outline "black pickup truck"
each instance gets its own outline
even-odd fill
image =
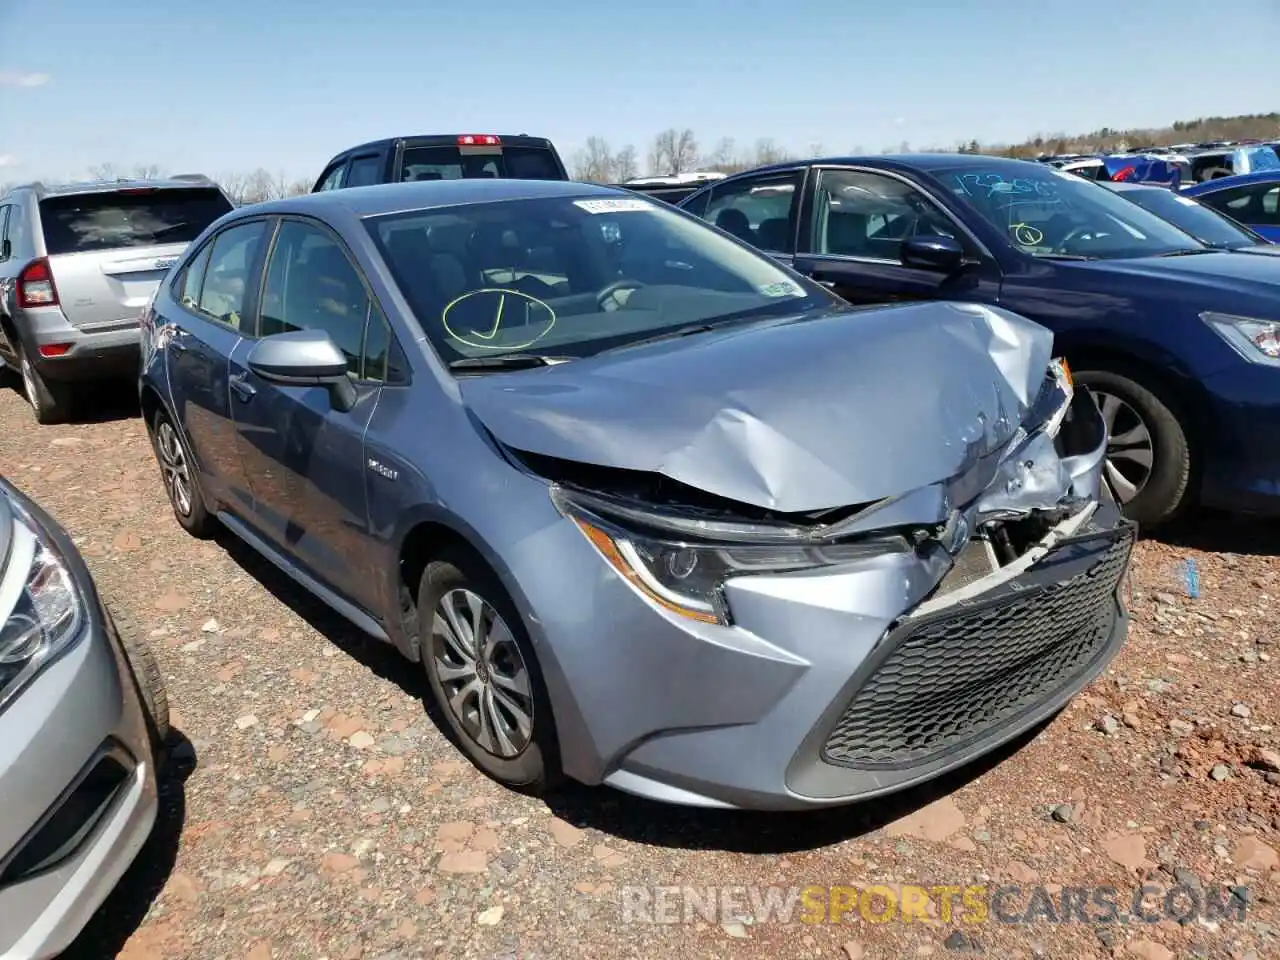
[[[311,192],[395,182],[473,178],[496,178],[558,180],[572,180],[552,141],[526,135],[466,134],[397,137],[374,141],[350,148],[333,157],[326,165]],[[660,183],[617,185],[674,204],[693,192],[702,183],[682,183],[676,186]]]

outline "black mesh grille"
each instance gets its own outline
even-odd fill
[[[885,639],[886,656],[861,685],[825,742],[823,754],[826,761],[845,766],[913,766],[992,731],[1068,683],[1091,663],[1104,649],[1116,616],[1114,596],[1134,540],[1128,534],[1111,545],[1088,570],[1038,591],[973,608],[958,608],[918,622],[905,624]]]

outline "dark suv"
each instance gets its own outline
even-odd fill
[[[562,159],[549,139],[524,135],[450,134],[392,138],[368,143],[348,149],[331,159],[311,192],[395,182],[485,178],[548,180],[570,180]]]
[[[62,185],[25,184],[0,197],[0,366],[8,366],[21,373],[25,392],[39,423],[55,423],[69,416],[75,382],[137,375],[139,360],[139,316],[169,268],[202,231],[234,206],[216,183],[198,174],[163,180],[100,181]]]

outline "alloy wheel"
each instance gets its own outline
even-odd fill
[[[1138,412],[1129,404],[1115,395],[1093,390],[1095,398],[1108,431],[1108,442],[1104,476],[1121,505],[1129,503],[1144,489],[1151,477],[1154,454],[1154,444],[1151,431]]]
[[[515,758],[529,746],[533,732],[534,712],[531,676],[517,643],[505,621],[493,606],[469,589],[459,588],[446,591],[434,609],[430,656],[433,669],[441,685],[451,712],[469,737],[486,752],[503,759]]]
[[[157,448],[166,489],[172,504],[181,516],[190,517],[192,508],[192,499],[190,470],[184,449],[172,425],[166,420],[162,420],[157,429]]]

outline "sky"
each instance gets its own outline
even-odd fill
[[[1238,0],[1211,14],[1204,0],[1083,4],[998,0],[900,0],[887,4],[841,0],[661,0],[613,4],[599,0],[497,0],[314,2],[299,0],[218,0],[214,3],[77,0],[0,0],[0,180],[76,177],[105,162],[125,171],[140,163],[215,176],[262,167],[291,179],[315,177],[332,154],[369,139],[424,133],[527,133],[551,138],[569,163],[588,137],[601,136],[615,149],[631,143],[643,159],[655,133],[669,127],[692,128],[707,153],[725,136],[745,146],[764,136],[797,153],[875,152],[902,144],[951,147],[959,141],[1010,142],[1040,133],[1161,125],[1198,116],[1262,112],[1280,108],[1280,0]]]

